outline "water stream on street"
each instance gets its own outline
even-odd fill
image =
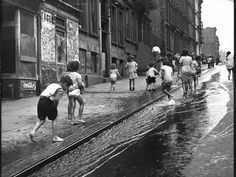
[[[174,98],[176,101],[176,105],[168,105],[167,100],[161,100],[137,113],[117,126],[110,129],[104,132],[97,137],[79,147],[73,151],[54,162],[46,166],[31,176],[75,176],[108,177],[120,177],[127,176],[132,177],[155,176],[183,176],[182,171],[191,160],[199,144],[203,143],[204,137],[217,125],[227,112],[227,103],[229,100],[229,96],[227,88],[223,83],[220,72],[215,72],[207,80],[202,80],[197,94],[186,99],[182,99],[182,91],[176,91]]]

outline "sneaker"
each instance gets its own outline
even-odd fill
[[[168,101],[168,105],[174,105],[175,103],[176,102],[172,99]]]
[[[36,142],[36,139],[35,141],[33,133],[30,133],[29,135],[30,139],[32,142]]]
[[[56,142],[61,142],[65,140],[57,136],[55,136],[54,138],[53,136],[53,141]]]
[[[77,122],[85,123],[86,122],[82,119],[78,119]]]
[[[71,125],[78,125],[80,123],[77,121],[73,121],[72,120]]]

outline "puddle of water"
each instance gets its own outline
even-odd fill
[[[163,106],[167,102],[161,101],[148,107],[117,126],[103,133],[89,142],[88,142],[69,154],[48,165],[32,176],[39,176],[43,174],[54,175],[56,170],[57,176],[69,176],[114,177],[127,176],[131,177],[148,176],[183,176],[182,171],[186,165],[190,162],[202,138],[208,134],[219,122],[227,112],[225,109],[228,99],[226,90],[222,89],[218,85],[214,83],[219,81],[220,75],[216,72],[210,81],[205,81],[199,90],[201,94],[195,98],[181,99],[182,93],[176,100],[177,104],[173,106]],[[222,110],[222,114],[216,114],[216,110]]]

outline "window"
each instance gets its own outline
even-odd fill
[[[143,32],[144,34],[143,22],[141,18],[140,17],[138,24],[138,28],[139,34],[138,38],[140,42],[143,42]]]
[[[129,15],[129,9],[127,8],[125,12],[125,37],[128,39],[130,39],[130,30]]]
[[[98,11],[97,7],[98,8],[97,4],[97,0],[90,0],[90,11],[91,27],[91,33],[94,34],[98,34],[98,25],[97,21],[98,23],[98,17],[97,19],[98,15]]]
[[[34,36],[34,18],[33,16],[23,12],[21,12],[20,19],[20,23],[21,33],[26,34],[30,36]]]
[[[79,50],[80,65],[80,71],[85,73],[85,69],[86,57],[86,50],[80,49]]]
[[[116,20],[116,7],[112,6],[111,11],[111,33],[112,41],[116,42],[117,40],[117,36],[116,38],[117,35],[117,31],[116,27],[117,29]]]
[[[131,15],[131,22],[130,35],[131,39],[133,42],[137,42],[137,28],[136,27],[137,23],[136,20],[137,22],[136,16],[134,12],[132,12]]]
[[[93,52],[91,52],[91,55],[88,59],[87,57],[86,64],[86,73],[98,73],[98,68],[99,64],[97,58],[97,54]]]
[[[21,11],[20,14],[20,34],[21,32],[20,39],[20,50],[21,56],[27,56],[29,61],[29,58],[31,58],[30,61],[36,61],[36,39],[34,36],[34,16],[25,12]],[[21,60],[24,60],[25,58],[26,57],[21,57]]]
[[[118,40],[119,44],[123,45],[124,43],[124,37],[123,33],[124,33],[123,27],[124,15],[122,11],[119,11],[119,15],[118,20],[119,18],[118,25],[118,29],[119,27],[118,32]]]
[[[78,5],[80,11],[81,9],[81,14],[79,19],[80,21],[81,29],[86,31],[87,29],[87,21],[88,11],[87,4],[87,0],[79,0],[77,1]]]
[[[66,29],[65,31],[66,27],[66,23],[65,19],[58,17],[56,17],[56,59],[57,63],[61,63],[66,64]]]
[[[66,41],[65,32],[60,30],[56,30],[56,55],[57,63],[64,63],[65,65],[66,61]]]
[[[16,42],[15,38],[16,38],[14,22],[15,18],[15,10],[7,7],[4,7],[2,10],[2,34],[1,47],[2,45],[1,56],[2,57],[1,64],[2,64],[1,68],[2,73],[15,73],[16,71]],[[6,25],[7,23],[10,24],[10,23],[13,25]]]
[[[92,72],[94,73],[98,73],[98,67],[97,54],[92,52],[91,55],[91,60]]]

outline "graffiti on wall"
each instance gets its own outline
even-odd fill
[[[55,62],[55,26],[51,21],[47,20],[44,19],[46,18],[43,18],[45,15],[42,15],[42,19],[41,19],[42,21],[41,26],[42,24],[41,31],[41,55],[42,61],[51,62]],[[47,14],[50,18],[50,13],[51,15],[52,17],[52,13],[46,12],[42,10],[42,14]]]
[[[42,81],[41,90],[45,89],[49,84],[58,82],[57,77],[57,73],[55,68],[51,68],[43,67],[41,69],[42,74],[43,78],[42,76]]]
[[[78,23],[75,22],[69,19],[67,21],[67,58],[68,62],[74,60],[79,60],[79,38]]]

